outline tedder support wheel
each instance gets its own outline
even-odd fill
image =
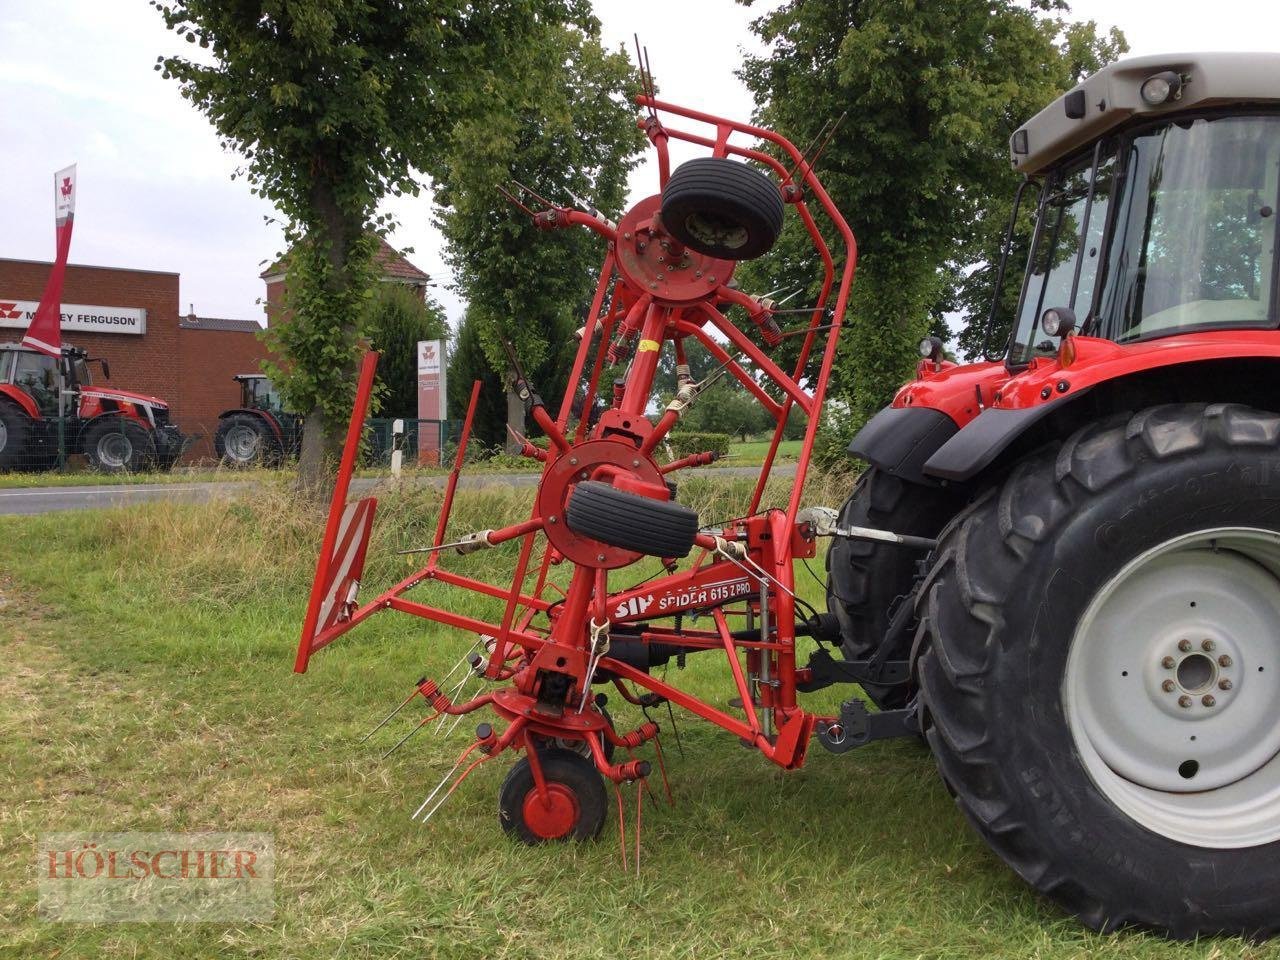
[[[945,533],[919,605],[929,643],[920,664],[928,741],[961,809],[990,845],[1018,874],[1099,931],[1140,924],[1182,938],[1221,933],[1269,937],[1280,930],[1280,658],[1280,415],[1238,405],[1165,405],[1083,428],[1067,440],[1018,464],[1002,487],[985,494]]]
[[[101,419],[89,427],[84,436],[83,448],[88,462],[92,468],[105,472],[139,472],[146,469],[153,461],[155,456],[155,444],[149,432],[135,421],[124,417],[115,416]]]
[[[215,433],[214,440],[215,452],[222,463],[235,467],[247,467],[262,463],[274,463],[280,459],[280,448],[270,428],[262,418],[249,414],[233,414],[222,419]]]
[[[876,652],[887,631],[894,602],[909,602],[922,554],[896,545],[836,537],[827,552],[827,607],[839,623],[843,653],[850,659],[866,659]],[[915,536],[934,538],[964,502],[952,491],[914,484],[872,467],[863,473],[839,513],[839,525],[872,527]],[[879,707],[887,709],[905,706],[912,692],[908,686],[865,685],[866,692]],[[904,632],[898,646],[886,652],[889,660],[908,657],[915,629]]]
[[[523,758],[514,765],[503,782],[499,794],[499,818],[503,830],[526,843],[533,844],[556,840],[591,840],[599,835],[607,815],[607,796],[602,779],[591,761],[574,752],[557,748],[538,749],[538,757],[549,795],[547,800],[539,796],[528,758]]]
[[[762,256],[772,248],[782,230],[784,207],[779,186],[763,173],[741,162],[725,158],[703,157],[686,161],[672,173],[662,193],[661,216],[664,228],[693,251],[722,260],[750,260]]]
[[[687,556],[692,548],[699,526],[696,512],[677,503],[655,499],[624,491],[600,481],[585,481],[577,484],[568,502],[564,521],[574,532],[609,545],[656,557],[671,558]]]

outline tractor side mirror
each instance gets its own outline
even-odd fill
[[[105,380],[110,380],[111,378],[110,367],[109,362],[106,358],[96,358],[101,368]]]

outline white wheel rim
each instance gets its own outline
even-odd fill
[[[3,451],[7,445],[7,428],[4,422],[0,419],[0,451]]]
[[[122,433],[108,433],[101,437],[98,444],[98,458],[101,463],[111,468],[116,469],[122,468],[128,464],[132,457],[133,449],[129,438]]]
[[[1099,590],[1080,621],[1072,641],[1062,690],[1067,719],[1077,749],[1095,785],[1123,812],[1146,828],[1180,842],[1208,848],[1248,848],[1280,839],[1280,726],[1274,710],[1280,696],[1280,533],[1252,528],[1216,528],[1174,538],[1133,559]]]
[[[242,462],[250,461],[256,457],[258,445],[258,436],[256,432],[245,426],[238,425],[232,428],[226,436],[226,449],[233,459]]]

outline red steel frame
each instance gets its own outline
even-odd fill
[[[294,670],[305,671],[310,655],[381,609],[395,610],[488,638],[488,659],[475,669],[494,684],[493,691],[455,705],[429,680],[418,687],[439,716],[491,707],[508,725],[500,736],[483,724],[476,743],[485,760],[506,748],[527,749],[539,792],[547,791],[531,746],[539,736],[585,741],[601,773],[616,783],[644,777],[649,767],[641,762],[609,763],[602,750],[605,741],[634,748],[658,734],[652,722],[624,735],[614,731],[594,704],[589,675],[594,628],[625,627],[645,643],[679,643],[683,648],[724,651],[746,716],[736,717],[623,660],[599,655],[596,679],[610,678],[628,700],[639,703],[636,687],[692,712],[744,740],[785,769],[801,766],[818,717],[798,706],[793,558],[814,555],[814,537],[797,516],[856,262],[855,237],[799,149],[772,131],[641,96],[636,101],[648,111],[640,122],[658,155],[661,187],[669,175],[668,141],[674,139],[710,149],[711,156],[750,160],[775,174],[783,200],[798,214],[822,263],[822,283],[791,374],[771,360],[766,344],[779,342],[771,304],[728,285],[734,264],[686,251],[660,227],[657,196],[639,202],[616,226],[597,213],[556,206],[531,214],[545,230],[583,225],[601,235],[609,247],[557,417],[535,401],[530,415],[551,440],[548,452],[524,443],[524,452],[545,464],[531,518],[503,529],[480,532],[467,549],[520,540],[513,583],[504,587],[442,568],[436,551],[419,570],[357,609],[351,603],[330,626],[317,623],[327,590],[346,591],[346,583],[332,584],[339,528],[377,359],[366,356]],[[680,416],[669,409],[653,424],[647,418],[660,351],[669,342],[682,363],[686,336],[700,342],[771,414],[777,423],[745,516],[696,539],[697,555],[688,569],[610,594],[609,572],[638,561],[639,555],[576,535],[562,520],[574,483],[592,478],[664,498],[666,474],[715,459],[705,453],[660,466],[653,453]],[[784,508],[762,509],[762,499],[788,416],[797,405],[808,419],[789,499]],[[500,621],[486,622],[404,596],[429,579],[505,600]],[[593,428],[588,422],[607,357],[636,349],[623,386]],[[458,456],[448,479],[433,546],[444,545],[450,512],[476,406],[478,382],[472,392]],[[709,608],[714,629],[637,625]],[[752,640],[729,628],[729,615],[766,616],[772,629]],[[809,207],[812,198],[841,240],[839,270]],[[566,689],[563,711],[549,710],[538,696],[553,673]],[[722,305],[743,307],[766,343],[764,348],[725,315]],[[551,568],[565,562],[573,571],[566,594],[549,594]],[[575,393],[585,378],[586,395],[576,427],[570,424]],[[664,125],[659,114],[704,128],[696,133]],[[822,350],[816,375],[805,376],[814,349]],[[533,573],[534,548],[540,536],[548,542]],[[658,245],[683,266],[663,267]]]

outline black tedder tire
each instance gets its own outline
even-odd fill
[[[962,811],[987,842],[1022,878],[1098,931],[1136,924],[1182,938],[1219,934],[1271,936],[1280,928],[1280,773],[1279,728],[1274,706],[1280,670],[1280,415],[1238,405],[1164,405],[1085,427],[1061,444],[1025,460],[946,531],[919,602],[927,648],[919,661],[928,741]]]
[[[565,519],[568,526],[575,532],[607,544],[646,555],[667,558],[684,557],[691,551],[699,526],[697,513],[677,503],[650,498],[620,490],[606,483],[598,481],[585,481],[577,484],[569,499]]]
[[[661,215],[663,227],[680,241],[696,252],[719,259],[739,261],[759,258],[771,249],[782,230],[784,206],[779,188],[768,176],[743,163],[725,158],[703,157],[687,161],[671,174],[662,194]]]
[[[96,421],[86,430],[83,440],[83,449],[89,465],[93,469],[109,473],[140,472],[153,465],[156,451],[153,438],[147,430],[136,421],[122,416],[109,416]]]
[[[608,812],[607,795],[601,777],[592,762],[573,752],[556,748],[541,748],[537,750],[542,772],[552,796],[551,807],[543,807],[537,793],[528,758],[522,758],[511,768],[499,790],[499,820],[504,832],[529,845],[558,840],[593,840],[600,834]]]
[[[876,652],[889,627],[890,613],[896,601],[908,602],[922,554],[896,545],[836,537],[827,553],[827,607],[840,626],[842,651],[847,659],[866,659]],[[839,514],[839,525],[872,527],[932,539],[955,514],[963,500],[951,491],[914,484],[871,467],[861,475]],[[865,685],[866,693],[884,710],[904,706],[913,694],[908,686]],[[887,652],[890,660],[908,656],[915,630],[906,630],[898,647]]]
[[[31,470],[36,468],[45,455],[37,453],[31,442],[32,425],[29,416],[10,402],[0,402],[0,470],[7,471]]]
[[[263,464],[273,465],[281,460],[281,448],[272,430],[262,417],[251,414],[233,414],[223,417],[214,435],[215,454],[224,465],[243,468]]]

